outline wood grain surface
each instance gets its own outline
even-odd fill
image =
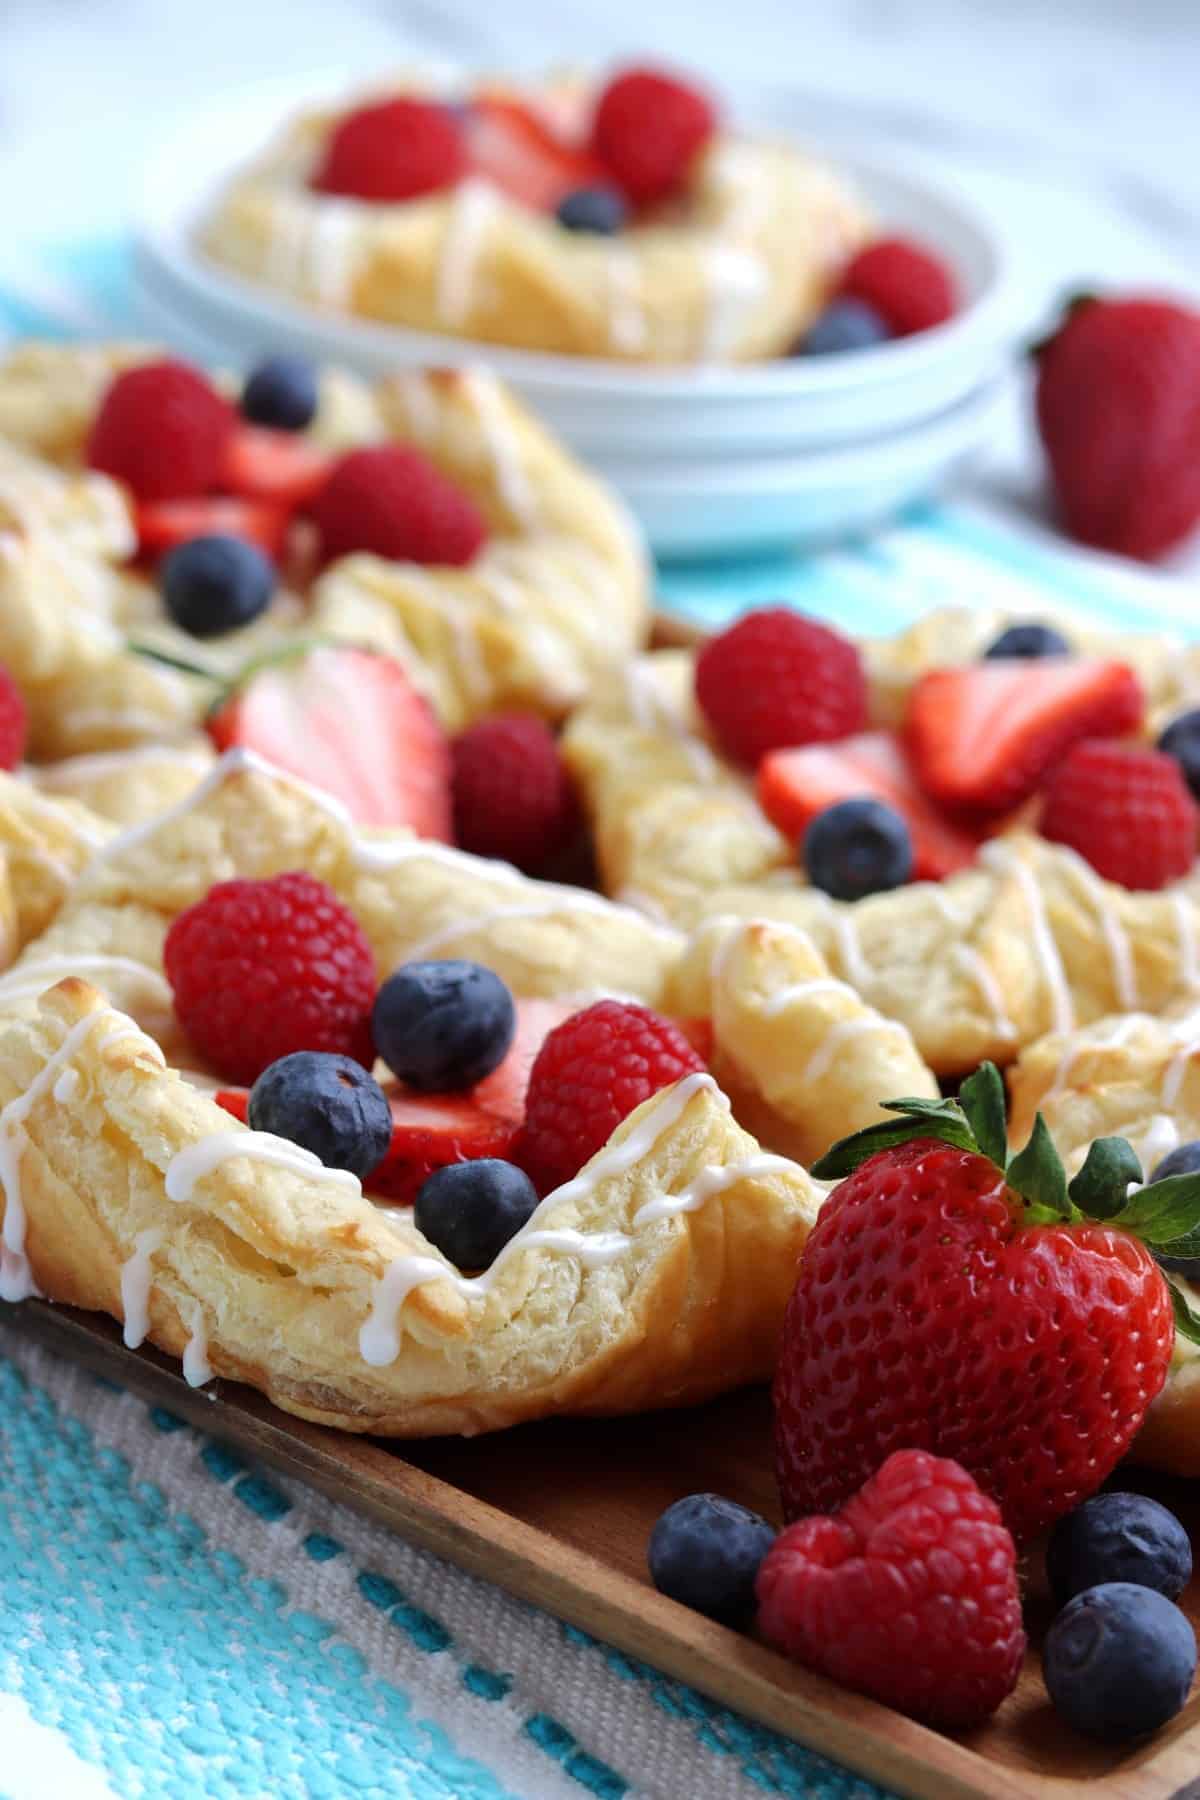
[[[693,1411],[614,1421],[555,1421],[489,1437],[387,1445],[314,1426],[283,1414],[254,1392],[222,1382],[198,1391],[187,1387],[176,1365],[153,1350],[128,1351],[110,1320],[31,1300],[7,1314],[35,1340],[102,1373],[269,1465],[388,1525],[403,1536],[814,1749],[918,1800],[1065,1800],[1085,1783],[1096,1800],[1200,1800],[1200,1695],[1153,1741],[1123,1753],[1087,1744],[1059,1724],[1047,1703],[1034,1650],[1017,1691],[989,1726],[964,1738],[943,1737],[791,1664],[763,1645],[710,1622],[656,1593],[646,1577],[645,1546],[650,1526],[663,1507],[687,1492],[712,1488],[777,1518],[765,1393],[750,1390]],[[1035,1637],[1049,1618],[1038,1557],[1032,1557],[1027,1612]],[[1200,1510],[1185,1490],[1158,1483],[1153,1488],[1195,1528]],[[1183,1602],[1195,1622],[1200,1615],[1200,1579]]]

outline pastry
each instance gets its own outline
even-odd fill
[[[1121,1010],[1162,1011],[1187,994],[1196,983],[1200,890],[1194,868],[1150,892],[1104,879],[1067,843],[1050,842],[1033,830],[1028,806],[989,817],[966,826],[937,813],[913,780],[896,733],[917,683],[938,668],[970,670],[1011,621],[966,611],[932,614],[895,638],[861,646],[862,703],[847,745],[814,746],[813,778],[819,802],[873,792],[909,814],[917,845],[941,880],[912,880],[851,901],[809,883],[792,834],[771,821],[788,813],[760,772],[728,755],[695,699],[696,653],[664,650],[635,659],[619,678],[602,685],[568,725],[563,745],[588,807],[605,890],[651,915],[691,929],[708,916],[760,917],[793,924],[809,934],[835,975],[856,988],[882,1015],[907,1025],[924,1059],[942,1076],[962,1075],[987,1057],[1004,1064],[1039,1036]],[[1064,650],[1137,671],[1144,731],[1157,732],[1197,691],[1197,656],[1167,636],[1106,637],[1059,619]],[[1040,681],[1036,663],[1009,664],[1015,683]],[[843,785],[824,795],[827,778]]]
[[[81,467],[86,458],[106,460],[92,437],[117,380],[148,366],[149,352],[25,345],[0,365],[0,453],[0,657],[27,695],[33,757],[49,760],[163,739],[193,730],[223,679],[302,632],[364,644],[401,659],[451,730],[501,706],[521,706],[558,719],[583,697],[592,681],[643,640],[648,621],[646,564],[637,534],[618,505],[484,372],[408,374],[370,389],[338,373],[320,378],[311,422],[299,432],[242,424],[212,390],[226,436],[224,499],[201,493],[160,499]],[[317,572],[303,555],[304,530],[288,521],[347,460],[340,453],[387,443],[411,445],[459,504],[479,519],[477,551],[454,566],[437,561],[436,546],[383,556],[363,549],[329,557]],[[214,532],[249,538],[287,566],[266,609],[240,628],[200,639],[167,616],[161,585],[145,568],[155,553]],[[340,542],[354,544],[354,521],[342,519]]]
[[[224,189],[199,230],[200,249],[224,269],[319,308],[414,329],[527,349],[653,363],[741,360],[785,353],[819,313],[847,257],[869,234],[866,210],[850,188],[825,166],[788,144],[737,134],[717,121],[707,100],[682,83],[633,71],[606,86],[550,80],[530,87],[482,80],[449,96],[409,78],[295,119]],[[642,132],[631,108],[652,114],[655,130]],[[630,137],[643,153],[637,169],[623,152]],[[659,167],[645,166],[644,145],[653,136]]]
[[[482,1276],[466,1278],[420,1234],[407,1207],[371,1202],[354,1175],[322,1167],[294,1144],[247,1130],[216,1103],[174,1009],[162,957],[167,928],[218,881],[305,867],[352,908],[381,970],[403,960],[464,952],[500,971],[517,995],[577,996],[608,984],[711,1019],[715,1066],[728,1069],[743,1101],[795,1149],[823,1147],[837,1130],[875,1118],[891,1084],[936,1093],[903,1031],[873,1017],[854,992],[833,981],[802,933],[716,920],[686,950],[680,934],[594,896],[527,880],[512,870],[403,834],[357,832],[330,799],[235,751],[224,756],[184,801],[117,834],[76,800],[60,800],[13,776],[0,779],[0,843],[9,891],[45,911],[44,847],[52,842],[78,869],[56,915],[0,978],[0,1122],[5,1298],[36,1292],[123,1318],[127,1343],[149,1340],[182,1358],[191,1381],[219,1373],[254,1383],[286,1409],[345,1428],[400,1435],[487,1430],[551,1412],[606,1412],[693,1401],[768,1371],[794,1265],[822,1191],[790,1157],[768,1153],[739,1125],[713,1075],[700,1069],[645,1101],[579,1175],[548,1197]],[[839,1082],[837,1048],[859,1039],[852,1079]],[[812,1079],[797,1084],[790,1059],[803,1053]]]

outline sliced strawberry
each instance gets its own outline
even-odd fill
[[[280,768],[340,799],[359,825],[410,827],[420,835],[447,840],[451,838],[450,759],[446,737],[427,700],[416,690],[402,665],[390,658],[350,646],[320,646],[255,667],[208,719],[208,732],[219,750],[245,746]]]
[[[519,202],[535,211],[553,212],[565,195],[580,187],[612,185],[602,165],[594,157],[557,135],[548,120],[517,100],[500,96],[480,95],[473,104],[468,131],[468,151],[471,169]]]
[[[1139,679],[1126,664],[1084,658],[1052,657],[1035,661],[999,659],[929,672],[916,685],[909,700],[905,730],[914,770],[926,793],[948,808],[985,817],[1009,810],[1033,794],[1068,750],[1082,738],[1120,736],[1136,729],[1143,719],[1144,701]]]
[[[773,824],[789,839],[799,840],[813,818],[828,807],[847,799],[870,796],[883,801],[904,816],[913,840],[915,880],[940,880],[971,863],[977,851],[976,840],[944,819],[919,788],[900,740],[889,731],[858,734],[833,743],[821,743],[770,752],[760,761],[757,779],[758,800]]]
[[[276,503],[242,498],[213,497],[138,503],[135,513],[140,555],[146,561],[156,561],[175,547],[201,536],[226,535],[237,537],[255,544],[274,560],[279,561],[285,549],[289,523],[289,509]]]
[[[323,486],[335,458],[300,433],[243,423],[231,434],[217,485],[231,494],[252,499],[270,501],[292,510],[304,506]]]

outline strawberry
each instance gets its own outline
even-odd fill
[[[332,455],[298,432],[244,423],[237,428],[228,443],[217,485],[225,492],[250,499],[272,502],[292,511],[306,505],[322,488],[334,462]]]
[[[212,497],[140,503],[134,511],[141,559],[156,562],[169,551],[196,538],[208,536],[234,536],[256,545],[277,563],[283,556],[287,542],[289,519],[288,509],[270,501],[235,498]]]
[[[1042,1530],[1097,1489],[1127,1450],[1167,1375],[1174,1341],[1173,1303],[1180,1330],[1200,1341],[1200,1328],[1181,1294],[1173,1294],[1149,1246],[1183,1254],[1200,1245],[1200,1175],[1177,1177],[1129,1192],[1142,1171],[1123,1139],[1099,1139],[1070,1185],[1039,1114],[1027,1148],[1009,1157],[1002,1080],[994,1065],[986,1064],[961,1087],[958,1101],[897,1100],[887,1110],[899,1115],[836,1144],[813,1168],[818,1179],[845,1177],[826,1202],[802,1256],[786,1318],[774,1390],[776,1460],[785,1511],[789,1519],[838,1507],[897,1448],[925,1449],[960,1462],[995,1501],[1018,1539]]]
[[[905,726],[908,747],[916,777],[931,799],[948,808],[989,817],[1008,811],[1033,794],[1074,743],[1086,737],[1112,737],[1129,733],[1141,724],[1144,707],[1142,689],[1134,672],[1124,664],[1083,658],[1047,657],[1032,663],[1026,659],[997,659],[932,671],[919,680],[910,695]]]
[[[255,751],[281,769],[340,799],[358,824],[373,826],[408,826],[424,837],[451,838],[449,750],[447,740],[427,700],[413,686],[404,668],[393,659],[351,646],[323,645],[299,649],[251,666],[208,718],[208,732],[219,750],[241,746]]]
[[[1039,350],[1036,395],[1037,420],[1066,530],[1082,542],[1143,559],[1155,559],[1181,541],[1200,520],[1200,311],[1158,299],[1132,298],[1115,301],[1090,299],[1074,304],[1056,332]]]
[[[371,1194],[411,1205],[424,1178],[435,1169],[460,1160],[510,1156],[524,1119],[526,1094],[532,1065],[547,1034],[572,1014],[573,1008],[553,1000],[517,1000],[517,1029],[505,1061],[469,1092],[449,1095],[417,1094],[394,1080],[385,1084],[393,1115],[393,1139],[386,1156],[365,1183]],[[248,1089],[223,1089],[215,1096],[220,1104],[245,1123],[247,1115]]]
[[[593,157],[558,135],[547,119],[516,99],[495,95],[481,95],[473,102],[468,129],[470,168],[518,202],[534,211],[553,212],[567,194],[581,187],[601,186],[606,179],[604,169]]]
[[[914,880],[940,880],[967,866],[976,855],[977,841],[942,817],[916,783],[900,738],[888,731],[861,733],[832,744],[816,744],[770,752],[759,765],[757,780],[758,801],[773,824],[787,837],[798,842],[814,817],[832,804],[866,795],[879,798],[900,813],[909,827],[914,849]]]

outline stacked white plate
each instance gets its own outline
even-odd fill
[[[954,320],[934,330],[861,352],[748,365],[659,369],[502,349],[355,320],[296,303],[229,273],[198,254],[195,229],[222,184],[288,114],[331,88],[325,83],[257,88],[223,100],[185,125],[155,158],[136,241],[137,294],[146,331],[196,355],[241,366],[270,351],[291,350],[375,375],[400,365],[487,362],[572,446],[623,493],[660,556],[706,556],[826,541],[865,529],[938,489],[987,443],[1003,400],[1014,321],[1012,287],[1000,235],[964,195],[882,162],[837,150],[834,160],[859,187],[885,230],[914,235],[940,253],[955,270],[965,302]]]

